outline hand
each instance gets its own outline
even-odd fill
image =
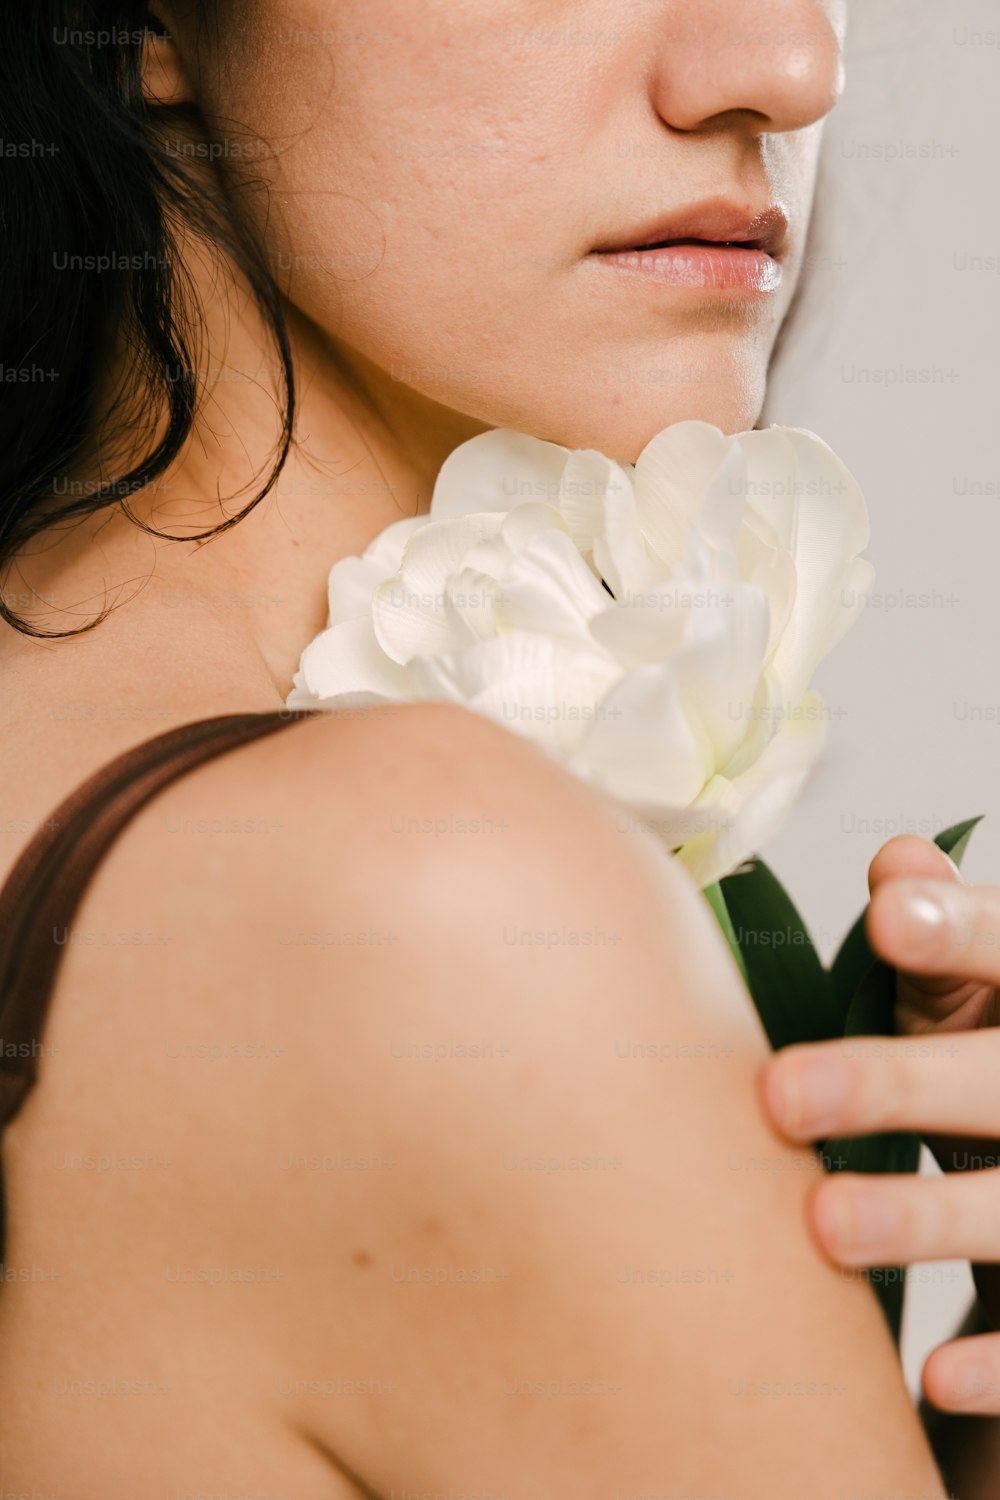
[[[763,1075],[764,1103],[776,1126],[792,1140],[806,1141],[892,1129],[913,1129],[926,1138],[947,1172],[969,1171],[965,1178],[871,1177],[844,1173],[822,1180],[811,1198],[811,1225],[822,1250],[842,1266],[859,1268],[959,1257],[982,1263],[976,1270],[977,1288],[993,1327],[1000,1327],[1000,1175],[1000,1031],[988,1030],[1000,1017],[1000,890],[967,886],[948,857],[922,840],[896,839],[879,853],[869,874],[872,893],[866,928],[874,951],[900,970],[896,1020],[905,1039],[857,1038],[785,1049],[769,1061]],[[927,1399],[945,1410],[1000,1414],[1000,1333],[950,1341],[933,1352],[923,1370]]]
[[[928,840],[904,836],[888,842],[874,859],[869,871],[870,904],[866,919],[867,936],[874,951],[897,970],[895,1025],[899,1035],[939,1035],[1000,1024],[1000,888],[968,886],[950,858]],[[987,1139],[974,1142],[923,1131],[926,1142],[945,1171],[967,1170],[996,1149]],[[1000,1285],[995,1299],[1000,1309]]]

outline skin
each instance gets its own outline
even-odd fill
[[[679,870],[642,837],[622,837],[612,808],[508,733],[454,709],[391,710],[383,720],[331,715],[202,767],[168,790],[122,835],[88,891],[78,924],[91,932],[159,928],[173,939],[144,948],[74,947],[66,954],[39,1091],[5,1136],[12,1223],[9,1263],[54,1266],[43,1294],[20,1282],[0,1295],[0,1443],[5,1487],[111,1499],[151,1491],[168,1475],[177,1490],[331,1497],[482,1487],[494,1493],[606,1497],[616,1487],[720,1491],[746,1500],[941,1489],[868,1290],[830,1269],[806,1231],[813,1156],[782,1141],[761,1115],[755,1082],[767,1048],[712,922]],[[323,623],[330,565],[363,547],[391,520],[427,509],[438,466],[475,431],[509,425],[630,460],[660,427],[688,416],[752,426],[760,407],[768,356],[792,294],[811,200],[819,126],[840,87],[841,8],[808,1],[260,3],[215,57],[200,39],[189,10],[164,10],[173,37],[149,52],[148,89],[230,123],[231,154],[263,136],[275,147],[250,159],[271,190],[267,231],[278,274],[286,273],[294,353],[302,377],[301,437],[280,488],[241,524],[209,546],[146,537],[118,514],[56,533],[18,560],[12,584],[50,628],[80,623],[105,601],[121,604],[96,632],[57,644],[0,636],[0,669],[15,707],[4,727],[6,797],[18,816],[0,823],[0,873],[73,785],[127,746],[190,718],[282,706],[300,650]],[[251,306],[206,249],[182,246],[204,309],[205,364],[212,378],[194,440],[163,486],[136,506],[144,520],[189,537],[216,523],[264,467],[277,429],[266,365],[271,356]],[[700,196],[779,197],[791,221],[782,292],[769,301],[620,283],[586,257],[611,233]],[[483,1071],[388,1066],[398,1037],[498,1036],[517,1064]],[[482,1295],[387,1298],[386,1265],[483,1263],[513,1268]],[[733,1263],[732,1284],[631,1299],[614,1286],[614,1267]],[[325,1150],[402,1156],[402,1171],[339,1176],[323,1190],[274,1169],[275,1154]],[[628,1165],[590,1180],[529,1172],[496,1176],[498,1156],[570,1153],[599,1138]],[[629,1400],[512,1401],[502,1393],[510,1373],[569,1379],[610,1372]],[[181,1070],[170,1051],[179,1039],[282,1041],[262,1067]],[[719,1066],[630,1072],[613,1061],[616,1036],[703,1045]],[[496,946],[496,913],[520,930],[602,923],[623,943],[590,950]],[[165,1288],[164,1265],[261,1265],[286,1269],[271,1287]],[[53,1174],[47,1163],[66,1150],[152,1152],[177,1165],[176,1172]],[[158,1398],[121,1407],[63,1394],[59,1378],[159,1378]],[[377,1396],[320,1399],[298,1385],[318,1375],[388,1372],[399,1400],[387,1412]],[[400,934],[371,950],[275,942],[275,930],[339,923]],[[195,853],[164,826],[262,816],[267,825],[252,842],[232,832]],[[386,802],[410,816],[442,818],[451,831],[430,846],[386,833]],[[789,1407],[760,1392],[732,1400],[728,1382],[819,1382],[789,1421]],[[507,821],[487,848],[454,831],[453,820],[486,810]],[[538,28],[604,35],[592,43],[510,42]],[[772,1164],[774,1171],[733,1172],[732,1150]],[[336,30],[341,42],[281,41],[284,33]],[[265,196],[248,190],[245,209],[263,225]],[[635,378],[690,368],[698,379]]]
[[[11,1266],[52,1268],[52,1280],[5,1285],[0,1301],[0,1437],[6,1489],[105,1500],[142,1493],[294,1496],[309,1500],[444,1493],[499,1496],[724,1495],[746,1500],[838,1500],[854,1491],[944,1497],[882,1319],[865,1285],[840,1278],[806,1233],[805,1202],[819,1163],[768,1128],[754,1094],[767,1046],[706,906],[659,844],[622,829],[616,807],[500,726],[448,705],[403,705],[374,717],[326,715],[196,770],[157,798],[115,844],[78,914],[79,932],[152,931],[164,940],[117,947],[69,944],[38,1089],[4,1142],[12,1209]],[[400,1046],[485,1041],[498,1050],[487,1060],[403,1058]],[[52,1169],[70,1153],[152,1157],[145,1170]],[[178,1275],[236,1267],[274,1273],[261,1283],[199,1285]],[[140,1393],[99,1399],[66,1383],[115,1378],[146,1381]],[[602,930],[608,941],[537,945],[502,935]],[[179,1044],[253,1044],[254,1059],[201,1060]],[[264,824],[255,835],[167,832],[256,815]],[[339,931],[392,933],[369,947],[306,938]],[[477,1282],[413,1282],[407,1272],[477,1271]],[[436,837],[398,831],[403,818],[428,819]],[[468,817],[493,819],[492,835],[462,831]],[[370,1164],[310,1170],[310,1156]],[[622,1041],[655,1051],[623,1058]]]

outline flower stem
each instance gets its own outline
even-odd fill
[[[728,945],[744,982],[749,987],[747,971],[721,886],[718,882],[704,888],[703,893],[715,917]]]

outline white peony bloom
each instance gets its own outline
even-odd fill
[[[512,431],[494,430],[460,445],[440,471],[428,513],[390,525],[363,554],[337,562],[329,577],[329,626],[303,652],[289,708],[335,708],[380,701],[445,700],[485,714],[535,741],[574,772],[625,803],[667,842],[704,886],[733,871],[776,831],[821,747],[825,729],[822,701],[807,689],[816,666],[854,621],[871,583],[871,566],[858,557],[869,536],[866,505],[856,482],[826,444],[808,432],[780,427],[728,436],[707,423],[686,420],[656,435],[633,465],[622,466],[592,450],[574,451]]]

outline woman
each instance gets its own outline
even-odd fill
[[[542,14],[533,0],[266,0],[245,9],[219,3],[157,7],[155,38],[134,6],[45,4],[4,43],[21,138],[56,148],[18,163],[12,366],[54,370],[19,400],[4,497],[5,808],[0,856],[11,926],[25,924],[21,959],[10,947],[15,1053],[7,1051],[5,1282],[0,1300],[0,1436],[5,1490],[108,1499],[142,1493],[293,1496],[808,1495],[944,1493],[873,1297],[819,1255],[806,1221],[819,1169],[810,1150],[785,1143],[759,1107],[763,1037],[703,902],[655,843],[619,834],[612,804],[496,725],[441,705],[295,719],[281,713],[301,647],[324,625],[327,571],[401,515],[426,510],[439,464],[466,437],[501,424],[629,460],[667,422],[701,416],[731,431],[752,426],[801,259],[821,122],[840,88],[839,4],[686,0],[628,7],[569,0]],[[32,836],[55,851],[56,897],[42,890],[43,854],[17,864]],[[781,1130],[808,1135],[779,1103],[781,1071],[767,1096]],[[957,1109],[912,1122],[938,1130],[970,1124]]]

